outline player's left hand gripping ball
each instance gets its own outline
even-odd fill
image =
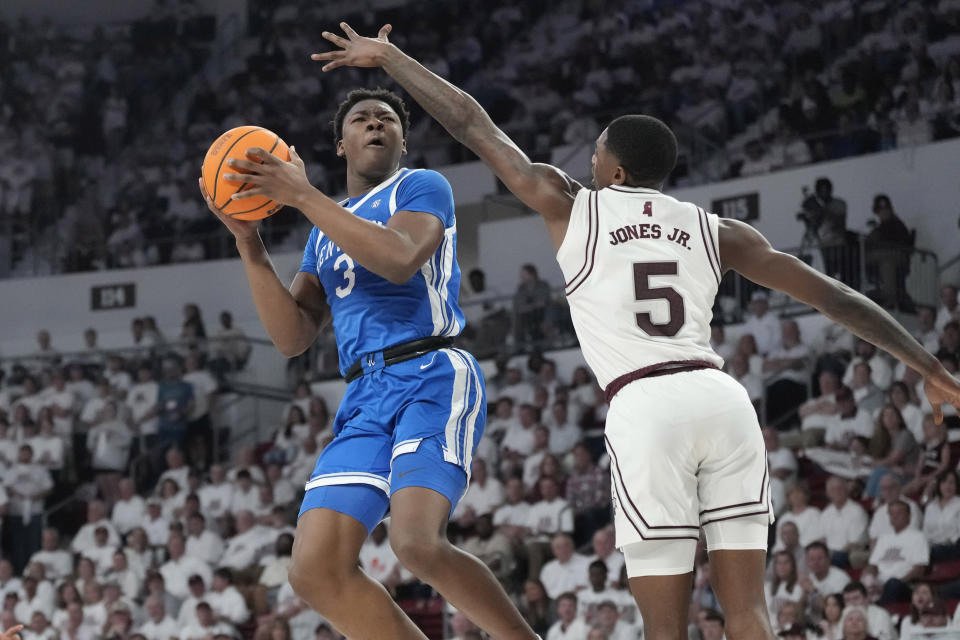
[[[233,194],[231,198],[238,200],[255,196],[264,196],[288,206],[300,207],[315,190],[307,178],[304,163],[291,145],[289,163],[256,146],[248,149],[247,156],[254,159],[229,159],[228,164],[233,168],[243,170],[245,173],[224,173],[224,179],[246,182],[255,186],[249,189]]]

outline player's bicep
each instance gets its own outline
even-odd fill
[[[395,213],[389,220],[386,226],[400,234],[404,237],[408,244],[410,253],[407,257],[409,264],[418,268],[426,262],[436,251],[443,239],[444,233],[444,224],[439,216],[431,212],[423,212],[402,210]]]
[[[533,163],[521,149],[501,130],[490,123],[489,129],[472,137],[475,143],[469,146],[491,169],[510,191],[526,205],[539,213],[546,219],[567,221],[577,193],[582,187],[578,182],[559,169],[548,164]]]
[[[324,290],[318,278],[315,274],[302,271],[298,271],[295,276],[290,286],[290,292],[304,316],[314,327],[317,334],[324,329],[331,319],[331,314]]]
[[[781,291],[800,301],[820,309],[846,288],[843,284],[819,272],[794,256],[778,251],[757,231],[747,224],[736,220],[721,219],[719,223],[719,245],[721,262],[724,271],[733,270],[754,282],[768,288]]]

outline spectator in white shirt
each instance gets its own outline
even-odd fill
[[[42,528],[42,517],[44,502],[54,485],[50,472],[42,466],[33,462],[33,451],[31,445],[23,444],[18,449],[17,463],[6,470],[3,479],[9,496],[6,511],[9,516],[4,523],[4,537],[11,541],[10,558],[18,569],[22,569],[31,555],[39,548]]]
[[[735,345],[726,340],[726,335],[724,325],[718,321],[711,322],[711,333],[710,344],[715,353],[725,360],[725,361],[732,357],[736,349]]]
[[[131,600],[138,598],[140,594],[140,590],[142,582],[142,576],[138,571],[130,567],[127,556],[124,550],[118,549],[114,551],[111,560],[111,568],[104,576],[104,580],[116,583],[119,587],[124,597]]]
[[[787,522],[778,528],[778,537],[771,551],[775,553],[778,552],[784,552],[790,554],[794,559],[799,576],[803,576],[807,574],[806,562],[806,549],[800,544],[799,537],[799,530],[795,522]],[[772,562],[768,564],[766,575],[769,580],[773,577],[774,565]]]
[[[54,432],[54,425],[51,410],[47,407],[40,411],[37,423],[39,427],[39,433],[27,441],[35,451],[35,461],[50,470],[55,479],[59,479],[64,465],[64,438]]]
[[[105,527],[101,525],[94,530],[94,546],[81,551],[81,554],[94,562],[97,576],[101,576],[111,569],[112,563],[112,557],[116,547],[112,546],[108,544],[109,533]]]
[[[163,576],[166,591],[176,599],[181,600],[189,596],[189,592],[187,582],[190,576],[197,574],[202,576],[207,583],[211,580],[212,574],[209,566],[203,560],[185,554],[186,541],[181,533],[171,533],[168,538],[167,549],[170,559],[160,567],[159,572]]]
[[[923,520],[923,532],[931,546],[930,563],[956,559],[960,553],[957,546],[960,541],[960,497],[958,497],[958,476],[956,470],[949,470],[939,476],[931,500],[927,503]]]
[[[826,491],[830,504],[822,511],[820,522],[826,543],[831,552],[833,564],[842,567],[849,566],[849,553],[863,548],[867,535],[868,517],[862,506],[849,499],[849,489],[845,480],[831,475],[826,484]]]
[[[207,594],[203,578],[198,574],[193,574],[188,580],[188,586],[189,594],[187,598],[183,600],[180,606],[177,617],[177,625],[183,629],[197,622],[196,608],[199,603],[206,602]]]
[[[801,342],[799,328],[795,320],[784,320],[781,324],[780,344],[767,353],[763,365],[763,372],[767,379],[767,415],[769,419],[779,417],[795,408],[807,399],[807,381],[809,377],[807,369],[810,364],[810,348]]]
[[[544,564],[539,574],[539,578],[550,597],[556,598],[565,592],[574,592],[589,587],[589,566],[591,561],[588,557],[575,553],[572,537],[564,533],[559,533],[552,538],[551,545],[554,559]]]
[[[777,316],[769,312],[768,294],[764,291],[758,290],[752,293],[748,309],[749,313],[743,327],[744,332],[752,334],[756,341],[757,350],[761,355],[765,355],[775,350],[780,346],[781,336],[780,320]]]
[[[235,625],[241,625],[248,619],[250,614],[243,597],[234,585],[233,580],[233,572],[228,568],[221,567],[214,571],[212,585],[212,589],[207,595],[207,601],[210,605],[218,622],[224,622]]]
[[[902,501],[910,507],[911,516],[909,526],[910,528],[920,530],[921,524],[922,512],[918,504],[912,500],[902,495],[902,483],[898,475],[889,472],[883,475],[879,483],[879,506],[875,506],[868,529],[868,533],[872,547],[878,538],[885,534],[893,532],[888,513],[889,505],[897,501]]]
[[[583,618],[578,616],[578,601],[575,593],[567,592],[560,594],[557,598],[557,614],[558,620],[548,630],[545,640],[582,640],[586,638],[589,632],[589,628]]]
[[[250,510],[241,510],[235,516],[237,533],[226,541],[226,548],[220,560],[221,566],[239,570],[243,570],[254,564],[258,553],[263,549],[275,542],[274,532],[269,528],[255,523],[255,518]]]
[[[83,608],[80,602],[73,602],[68,605],[66,611],[67,616],[61,637],[65,637],[71,640],[94,640],[100,638],[100,630],[96,628],[91,624],[86,621]],[[150,637],[148,640],[160,640],[159,638]],[[163,638],[162,640],[169,640],[169,638]]]
[[[730,375],[745,388],[752,403],[759,404],[763,397],[764,391],[762,378],[758,375],[750,370],[748,357],[744,354],[739,352],[733,355],[727,362],[727,370]]]
[[[555,455],[562,456],[570,452],[573,448],[583,437],[582,430],[570,419],[567,399],[557,399],[553,404],[551,409],[553,420],[550,426],[549,451]]]
[[[906,583],[923,575],[929,563],[929,548],[927,540],[921,531],[910,528],[910,508],[905,502],[897,500],[889,504],[889,517],[894,532],[880,536],[870,556],[870,566],[874,568],[879,579],[883,584],[883,592],[879,601],[881,605],[910,599],[910,590]]]
[[[259,487],[254,484],[250,472],[246,469],[242,469],[237,474],[232,496],[229,511],[235,515],[240,511],[245,509],[256,510],[260,502]]]
[[[232,625],[218,621],[212,606],[206,602],[202,601],[194,605],[193,620],[187,625],[183,627],[178,636],[178,640],[212,640],[224,636],[235,639],[236,634]]]
[[[768,427],[762,430],[767,452],[767,459],[771,475],[779,479],[789,486],[796,480],[797,468],[797,461],[792,451],[781,446],[778,431]],[[781,510],[787,505],[774,505]]]
[[[212,566],[216,565],[223,553],[224,543],[221,537],[213,531],[206,528],[206,518],[199,512],[190,515],[187,520],[187,533],[185,554],[203,561]]]
[[[888,389],[893,380],[893,370],[888,360],[873,344],[858,338],[856,344],[856,355],[848,366],[843,378],[843,383],[848,386],[852,383],[856,364],[864,361],[870,366],[872,382],[881,389]]]
[[[469,488],[454,513],[454,517],[464,526],[468,526],[476,517],[493,513],[505,500],[504,488],[500,481],[493,477],[489,477],[486,460],[475,457],[472,462]]]
[[[145,363],[140,366],[137,372],[137,383],[130,388],[126,398],[126,402],[130,409],[132,422],[138,435],[145,440],[146,448],[150,446],[155,438],[158,426],[158,420],[156,412],[159,385],[154,379],[151,365]]]
[[[848,451],[852,440],[857,437],[865,438],[869,440],[873,434],[874,424],[868,412],[858,408],[855,402],[852,391],[847,387],[841,387],[836,393],[837,413],[828,420],[825,436],[825,443],[830,449]]]
[[[30,564],[39,563],[45,567],[46,577],[55,582],[59,582],[73,572],[73,560],[71,555],[68,551],[60,549],[59,531],[51,527],[43,528],[41,539],[41,549],[32,555],[29,560]]]
[[[169,535],[170,523],[168,519],[163,516],[163,504],[161,500],[155,496],[146,500],[147,508],[147,516],[142,524],[150,546],[162,546],[166,545]]]
[[[506,502],[495,510],[493,522],[498,531],[516,544],[520,544],[529,530],[528,525],[529,521],[528,514],[529,505],[525,500],[525,488],[521,479],[516,477],[510,477],[506,483]]]
[[[531,402],[533,399],[533,387],[530,383],[523,381],[521,369],[515,367],[509,367],[506,371],[506,384],[499,392],[498,399],[504,397],[510,397],[516,406]]]
[[[599,604],[588,640],[596,640],[600,638],[606,640],[635,640],[642,635],[642,626],[622,619],[617,604],[611,600],[605,600]]]
[[[210,481],[201,488],[199,492],[202,507],[205,513],[216,519],[228,513],[232,501],[233,485],[226,481],[226,474],[222,465],[215,464],[210,467]]]
[[[932,306],[917,306],[917,315],[918,327],[914,332],[914,336],[924,347],[929,353],[935,353],[939,347],[939,333],[936,327],[936,311]]]
[[[163,482],[169,479],[175,481],[178,487],[186,487],[188,483],[188,477],[190,472],[190,468],[186,463],[185,457],[182,451],[176,447],[171,447],[165,453],[166,470],[160,475],[157,481],[157,487],[162,486]]]
[[[94,533],[98,526],[106,527],[108,534],[108,544],[112,546],[119,546],[120,539],[114,526],[106,517],[106,506],[101,500],[94,500],[87,504],[87,523],[82,526],[75,536],[71,544],[71,550],[76,553],[80,553],[95,546]]]
[[[938,333],[942,332],[947,324],[951,321],[960,320],[960,309],[958,309],[958,291],[957,287],[951,284],[944,284],[940,290],[940,298],[941,304],[937,311],[935,328]]]
[[[117,355],[112,355],[107,358],[107,366],[104,372],[104,377],[109,383],[111,387],[116,390],[118,397],[125,398],[133,383],[132,377],[125,369],[124,359]]]
[[[765,587],[768,611],[772,619],[776,619],[776,615],[783,603],[788,601],[802,603],[806,595],[802,586],[799,581],[798,569],[794,555],[785,551],[775,552],[772,560],[773,568],[772,578],[766,582]]]
[[[522,404],[519,410],[519,423],[510,428],[505,434],[501,444],[501,473],[508,475],[522,468],[525,458],[533,452],[535,440],[534,429],[540,422],[540,410],[532,404]]]
[[[533,490],[540,476],[540,467],[544,457],[549,454],[550,430],[542,424],[538,424],[533,428],[534,440],[532,451],[526,455],[523,461],[523,476],[524,483],[529,491]]]
[[[845,612],[850,609],[864,611],[869,635],[880,640],[895,640],[897,636],[890,614],[884,608],[871,603],[868,598],[868,594],[864,585],[858,581],[852,581],[844,588],[842,593],[845,607]]]
[[[111,516],[111,521],[120,534],[125,535],[135,527],[142,523],[146,514],[146,504],[143,498],[135,493],[135,486],[131,479],[126,477],[121,479],[118,486],[119,492],[119,499],[114,504]]]
[[[589,558],[592,562],[598,560],[603,562],[607,568],[609,576],[612,576],[611,583],[616,583],[625,564],[625,560],[622,552],[616,548],[615,541],[615,533],[611,524],[596,531],[592,536],[591,543],[594,554]]]
[[[145,608],[148,618],[146,622],[138,628],[137,633],[142,635],[148,640],[169,640],[179,638],[180,632],[175,621],[166,614],[166,609],[162,599],[154,595],[147,598]]]
[[[819,396],[812,398],[801,405],[798,409],[798,414],[801,420],[802,444],[806,447],[823,445],[825,432],[833,417],[837,414],[836,393],[840,387],[840,377],[834,372],[826,368],[818,376]]]
[[[42,407],[50,407],[53,413],[53,421],[57,434],[64,438],[72,435],[73,431],[75,396],[66,386],[66,380],[62,372],[58,369],[54,369],[50,377],[51,386],[43,393]],[[33,415],[37,417],[38,413]]]

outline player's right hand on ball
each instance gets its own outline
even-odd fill
[[[260,220],[239,220],[224,214],[218,209],[206,190],[201,176],[198,181],[200,190],[206,204],[211,212],[215,214],[234,236],[237,241],[242,241],[252,239],[257,237]]]

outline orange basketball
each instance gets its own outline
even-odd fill
[[[248,173],[245,170],[227,165],[227,159],[254,159],[246,156],[247,149],[254,147],[261,147],[284,161],[290,161],[289,148],[278,135],[264,128],[256,126],[242,126],[230,130],[221,135],[208,149],[202,165],[202,178],[208,194],[222,213],[241,220],[253,220],[265,218],[277,212],[283,206],[264,196],[257,196],[236,200],[230,198],[235,193],[253,188],[253,184],[223,179],[224,173]]]

